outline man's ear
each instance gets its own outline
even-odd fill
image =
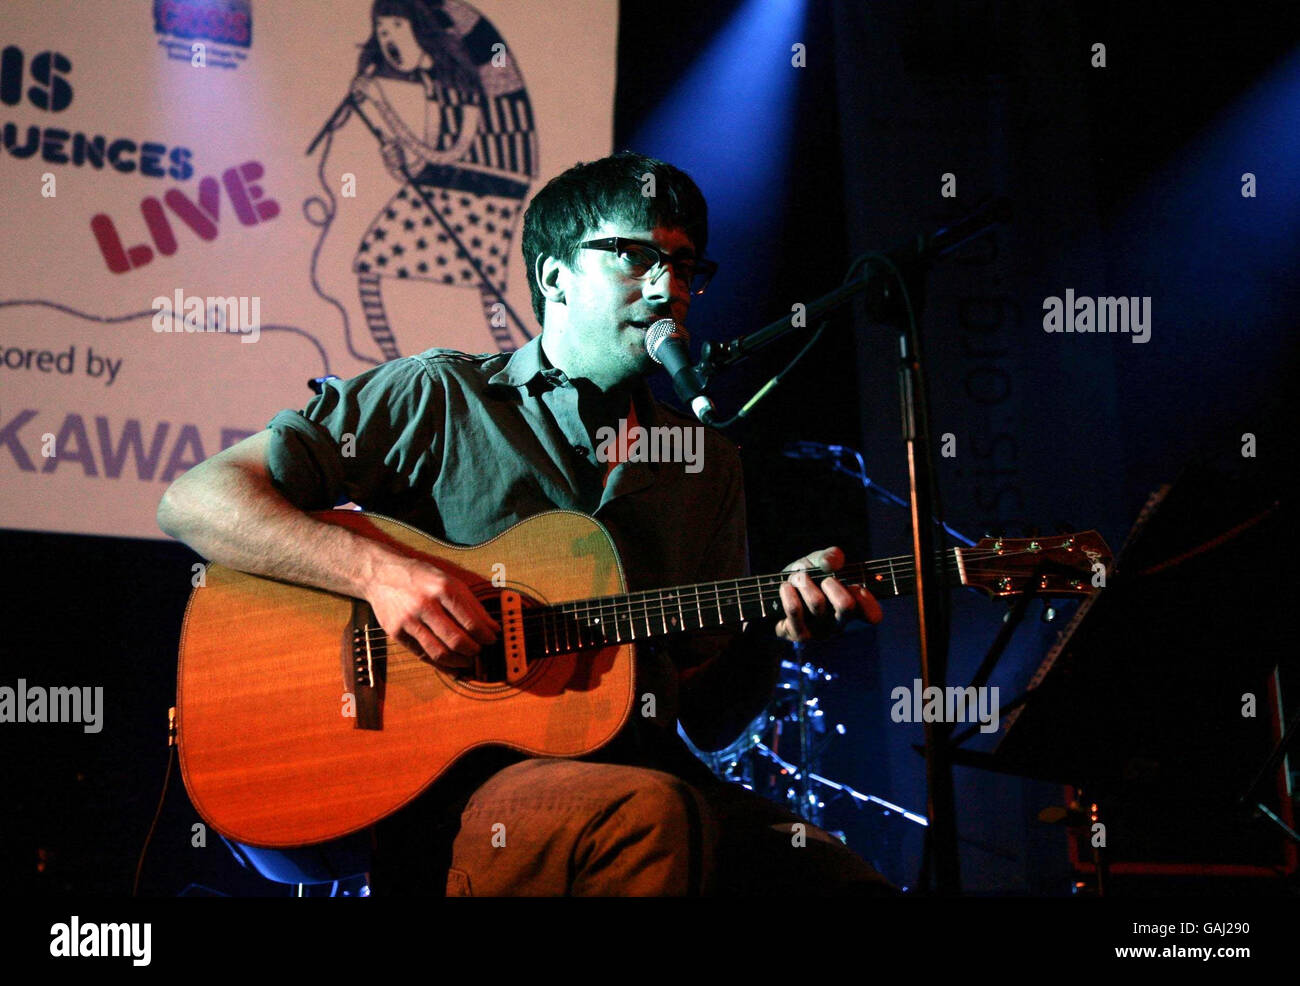
[[[563,284],[564,275],[567,271],[566,266],[556,257],[539,254],[535,263],[535,276],[541,292],[546,300],[561,304],[565,304],[565,296]]]

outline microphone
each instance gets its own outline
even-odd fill
[[[675,392],[680,400],[689,407],[699,420],[706,424],[712,424],[714,407],[713,403],[704,393],[705,386],[690,361],[687,332],[670,318],[662,318],[652,324],[646,331],[646,350],[652,359],[664,367],[671,377]]]

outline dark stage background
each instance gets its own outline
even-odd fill
[[[710,251],[723,268],[689,319],[696,340],[730,338],[763,325],[836,286],[854,254],[895,244],[959,218],[996,193],[1014,199],[1014,221],[933,273],[923,321],[936,433],[955,435],[957,456],[938,460],[948,521],[970,535],[1097,528],[1117,550],[1148,494],[1197,458],[1240,469],[1243,432],[1257,435],[1257,464],[1277,474],[1294,459],[1295,405],[1282,386],[1297,374],[1295,263],[1300,253],[1300,57],[1291,3],[1257,3],[1218,8],[1112,3],[915,2],[770,4],[726,0],[622,5],[614,145],[662,157],[690,171],[711,201]],[[174,697],[175,651],[194,555],[174,543],[0,532],[8,584],[4,681],[39,666],[43,682],[102,682],[114,710],[112,728],[88,737],[77,727],[1,728],[0,871],[13,894],[126,894],[166,767],[166,712]],[[823,464],[783,458],[782,445],[800,438],[861,448],[872,479],[904,494],[906,472],[898,426],[895,335],[857,311],[843,315],[776,393],[734,434],[746,462],[752,566],[769,571],[814,548],[839,543],[850,559],[908,552],[907,512],[872,499]],[[920,727],[891,722],[889,692],[916,675],[914,610],[906,599],[886,604],[886,623],[808,650],[842,677],[822,695],[827,715],[847,727],[826,754],[826,774],[919,812],[926,808]],[[1070,881],[1064,831],[1035,822],[1037,811],[1061,797],[1052,785],[959,769],[956,782],[964,885],[973,893],[1066,895]],[[214,835],[202,852],[191,847],[192,810],[175,776],[143,877],[143,893],[171,896],[196,883],[235,895],[283,892],[240,869]],[[1079,295],[1151,296],[1151,340],[1043,332],[1042,300],[1071,288]],[[910,822],[834,802],[826,820],[896,883],[915,883],[922,840]],[[964,592],[953,603],[952,679],[969,680],[1006,608]],[[1039,623],[1037,605],[993,678],[1007,700],[1022,689],[1061,625]],[[801,343],[792,341],[753,360],[718,388],[729,409],[784,365]],[[1256,175],[1257,197],[1241,195],[1244,172]],[[1106,67],[1090,65],[1095,42],[1106,44]],[[940,196],[943,174],[955,176],[956,198]],[[806,65],[790,65],[794,42],[805,46]]]

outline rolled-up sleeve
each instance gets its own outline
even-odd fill
[[[413,358],[393,361],[345,381],[331,380],[302,411],[285,410],[275,415],[267,425],[273,435],[267,453],[267,464],[273,484],[291,502],[303,510],[322,509],[350,501],[365,506],[404,494],[421,478],[425,481],[441,460],[445,402],[442,389],[424,364]]]

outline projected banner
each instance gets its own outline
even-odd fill
[[[0,43],[0,230],[6,250],[0,273],[0,527],[160,538],[153,516],[164,485],[208,456],[261,429],[277,410],[306,403],[308,379],[331,373],[347,377],[383,361],[438,346],[478,352],[514,349],[536,333],[519,246],[522,212],[534,190],[573,163],[610,152],[618,5],[610,0],[477,0],[9,0]]]

